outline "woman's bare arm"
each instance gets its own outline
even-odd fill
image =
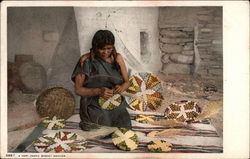
[[[113,95],[113,91],[105,87],[99,88],[89,88],[83,87],[83,84],[86,78],[86,75],[84,73],[80,73],[76,75],[75,80],[75,93],[80,96],[84,96],[88,97],[93,96],[101,96],[105,98],[108,98],[112,96]],[[81,69],[83,68],[83,64],[86,59],[90,57],[90,53],[86,53],[88,54],[83,55],[80,60],[81,65]]]
[[[83,83],[86,77],[86,76],[87,75],[83,74],[80,73],[76,75],[75,86],[75,93],[80,96],[84,96],[88,97],[93,96],[100,96],[106,98],[106,99],[111,97],[113,94],[113,90],[109,89],[105,87],[99,88],[89,88],[83,87]]]
[[[129,86],[129,81],[127,69],[124,61],[122,55],[118,53],[117,56],[116,60],[120,67],[122,76],[124,81],[124,83],[120,85],[117,85],[115,88],[114,93],[121,93],[125,91]]]
[[[86,75],[82,73],[78,73],[75,78],[75,92],[77,95],[84,96],[96,96],[101,94],[101,89],[99,88],[87,88],[83,87],[83,84],[85,80],[86,76]],[[82,69],[84,61],[88,58],[90,57],[90,53],[86,53],[88,54],[83,55],[80,60],[81,68]]]
[[[97,96],[101,94],[101,88],[89,88],[83,87],[83,83],[85,79],[86,75],[84,74],[83,74],[80,73],[76,75],[75,82],[75,92],[77,95],[84,96]]]

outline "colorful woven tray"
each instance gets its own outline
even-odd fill
[[[151,115],[137,115],[135,119],[137,122],[144,123],[148,123],[152,122],[156,120],[156,117]]]
[[[121,95],[117,94],[116,94],[114,95],[108,99],[104,99],[103,97],[99,97],[99,101],[98,99],[99,105],[103,108],[101,109],[112,110],[118,107],[118,105],[119,107],[122,101],[122,99]]]
[[[124,128],[119,128],[119,129],[115,131],[112,135],[112,141],[116,147],[117,145],[117,147],[122,150],[129,151],[136,149],[139,143],[138,138],[138,136],[132,131],[128,129]]]
[[[195,102],[191,101],[184,100],[182,101],[176,102],[171,104],[166,108],[165,115],[168,119],[175,119],[179,121],[186,121],[194,119],[200,114],[201,110],[201,109]]]
[[[59,119],[55,116],[53,117],[47,117],[44,121],[43,119],[42,124],[45,128],[49,129],[58,128],[62,128],[64,127],[66,122],[65,119]]]
[[[139,73],[135,75],[134,75],[129,79],[130,85],[130,87],[125,91],[130,94],[132,95],[128,97],[126,97],[126,101],[127,101],[131,109],[136,110],[145,111],[149,109],[151,110],[155,110],[161,106],[164,98],[163,97],[162,93],[163,91],[162,87],[161,82],[156,76],[150,73]]]
[[[86,149],[86,145],[87,143],[84,138],[80,136],[75,133],[68,132],[64,131],[60,131],[58,132],[54,132],[43,136],[39,138],[35,141],[33,142],[36,151],[42,153],[49,153],[47,152],[54,153],[63,153],[80,152],[84,151]]]
[[[153,140],[155,141],[150,141],[147,145],[148,149],[152,152],[168,152],[172,150],[172,144],[167,142],[163,140]]]

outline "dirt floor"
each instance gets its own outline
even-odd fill
[[[167,106],[172,103],[182,100],[190,100],[195,102],[202,108],[208,104],[214,101],[223,101],[223,85],[222,80],[203,79],[199,77],[190,76],[184,75],[168,75],[168,76],[159,73],[158,77],[162,80],[164,91],[164,102],[162,106],[156,111],[164,112]],[[39,119],[39,116],[36,112],[35,104],[34,104],[38,94],[24,94],[20,91],[16,90],[10,94],[8,98],[8,129],[10,129],[23,124],[29,122]],[[30,127],[30,128],[22,130],[8,132],[8,151],[12,151],[33,131],[34,127]],[[211,118],[212,125],[217,129],[218,133],[222,136],[223,128],[223,124],[222,119],[223,115],[221,110],[215,117]]]

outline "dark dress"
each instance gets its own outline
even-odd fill
[[[122,99],[122,103],[116,108],[112,110],[106,110],[102,109],[98,102],[99,96],[94,96],[92,97],[81,97],[80,104],[80,117],[82,123],[97,123],[95,124],[110,126],[126,128],[131,128],[131,123],[129,114],[126,109],[128,105],[123,96]],[[121,73],[120,68],[118,70],[114,63],[110,63],[106,62],[99,58],[93,59],[89,57],[83,63],[82,68],[79,60],[73,72],[72,76],[72,80],[75,81],[75,76],[79,73],[84,73],[86,76],[83,87],[90,88],[99,88],[101,87],[114,88],[115,85],[124,83]],[[83,129],[81,125],[79,126]]]

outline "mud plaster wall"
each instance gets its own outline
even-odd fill
[[[65,25],[69,14],[69,8],[39,8],[35,7],[31,8],[11,7],[8,10],[8,61],[14,62],[14,58],[16,54],[29,54],[34,56],[34,60],[44,66],[46,70],[49,68],[52,57],[54,52],[59,41]]]
[[[80,46],[81,50],[81,54],[87,53],[91,47],[91,41],[94,34],[97,30],[102,29],[107,29],[112,31],[115,36],[116,41],[115,44],[117,51],[122,54],[129,69],[135,71],[141,71],[145,70],[155,72],[159,71],[161,66],[160,60],[160,56],[158,37],[159,32],[158,29],[158,17],[159,9],[154,7],[149,8],[143,7],[139,8],[135,8],[129,7],[130,8],[122,7],[123,8],[111,7],[107,8],[105,7],[93,8],[95,7],[88,8],[84,7],[78,8],[76,6],[75,11],[79,36]],[[141,40],[141,32],[145,32],[148,37],[145,37],[148,39],[147,44],[147,48],[148,56],[142,57],[140,44]]]
[[[76,63],[80,56],[78,36],[77,35],[75,18],[74,11],[72,7],[12,7],[8,9],[8,49],[8,61],[13,62],[15,61],[15,55],[19,54],[32,55],[35,62],[39,63],[43,66],[47,73],[47,80],[48,82],[47,87],[55,86],[62,86],[67,88],[73,91],[73,85],[70,80],[70,77]]]
[[[222,57],[223,53],[222,46],[222,7],[164,7],[159,9],[159,37],[161,53],[161,60],[163,64],[162,71],[167,74],[194,74],[199,75],[203,77],[214,78],[222,78],[223,74],[223,61]]]

